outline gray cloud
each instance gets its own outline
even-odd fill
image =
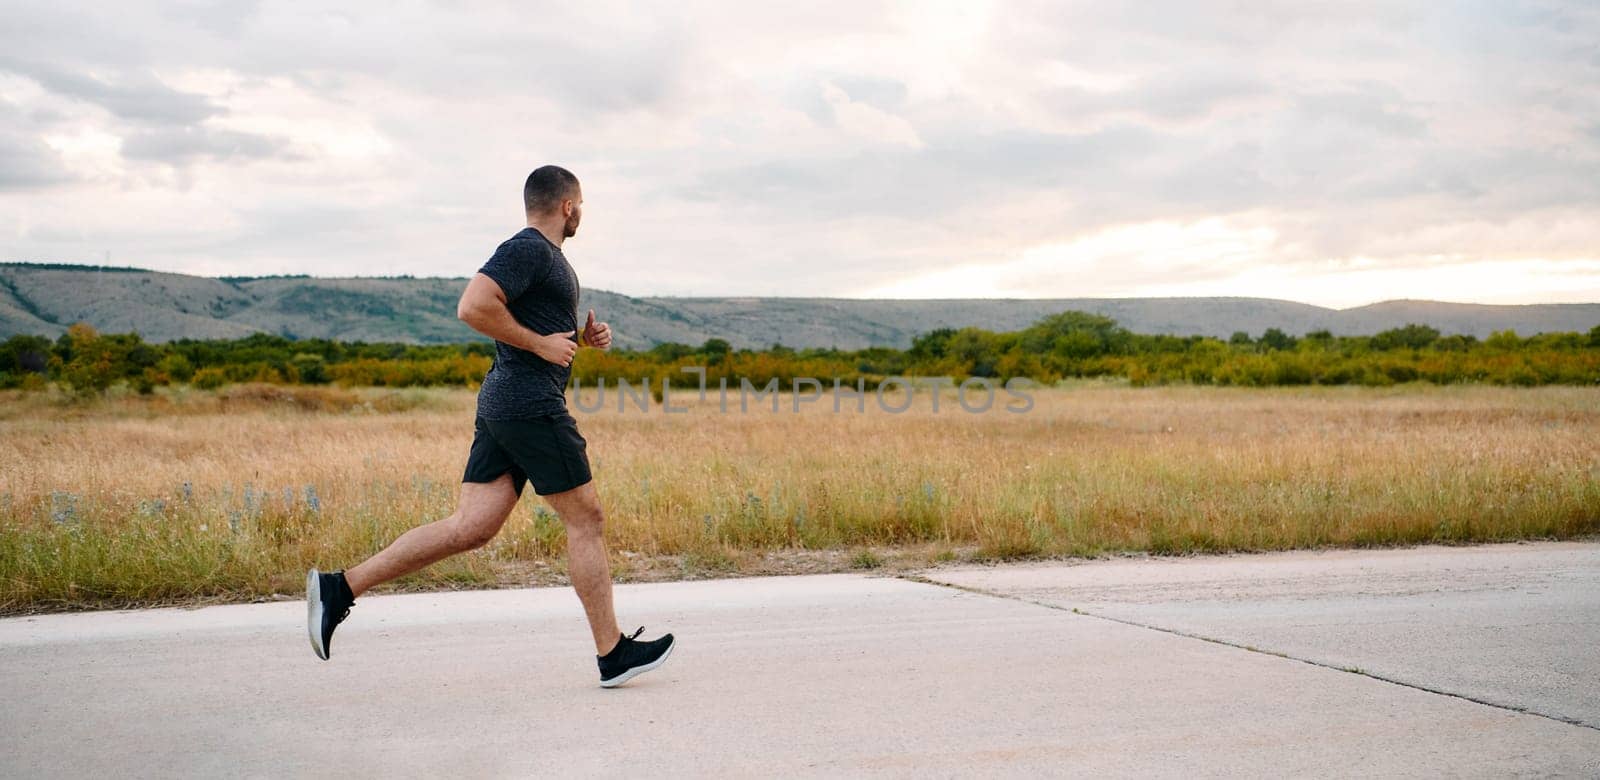
[[[8,103],[0,101],[0,191],[26,191],[68,183],[74,179],[55,150],[36,134],[9,128],[26,126],[30,119],[26,114]]]
[[[1110,91],[1096,91],[1078,87],[1067,87],[1046,91],[1041,100],[1061,117],[1082,122],[1104,116],[1130,116],[1153,122],[1182,122],[1200,120],[1227,104],[1272,95],[1272,87],[1260,76],[1205,71],[1201,70],[1177,70],[1151,75],[1126,88]]]
[[[685,196],[748,203],[769,211],[796,212],[824,219],[869,213],[900,217],[943,218],[1026,191],[1078,190],[1106,197],[1127,186],[1129,172],[1166,142],[1163,135],[1148,128],[1124,123],[1106,129],[1076,134],[1019,131],[930,133],[924,149],[877,150],[835,159],[777,159],[754,164],[706,171],[684,190]]]
[[[0,191],[22,191],[66,183],[73,179],[53,149],[36,137],[0,131]]]
[[[284,138],[206,127],[203,122],[228,112],[206,96],[174,89],[143,68],[120,69],[109,78],[50,64],[0,56],[0,69],[29,79],[55,95],[99,107],[123,122],[108,129],[122,137],[121,153],[129,160],[157,162],[182,167],[203,159],[218,161],[291,156]],[[11,154],[19,171],[32,171],[6,176],[24,186],[61,182],[70,178],[50,151],[40,143],[31,144],[31,167],[25,167],[20,157],[24,149],[21,140],[13,139]],[[48,107],[31,112],[25,121],[38,129],[64,124],[70,119],[66,114]]]
[[[32,79],[45,88],[61,95],[94,104],[124,119],[167,124],[191,124],[222,113],[222,109],[203,96],[179,91],[171,88],[149,73],[136,70],[118,74],[114,80],[106,80],[69,69],[38,62],[29,62],[8,58],[0,58],[0,69]]]
[[[282,157],[293,157],[285,140],[263,135],[192,126],[183,128],[134,131],[123,138],[122,154],[129,159],[156,161],[174,165],[185,165],[201,159],[220,161]]]
[[[1394,90],[1381,84],[1356,84],[1336,91],[1323,91],[1303,93],[1294,97],[1293,108],[1297,119],[1309,125],[1325,125],[1329,123],[1376,135],[1402,137],[1418,137],[1426,134],[1428,128],[1426,120]]]
[[[904,106],[908,97],[908,90],[905,84],[900,80],[848,74],[839,74],[829,80],[840,89],[852,100],[870,105],[886,111],[894,111]]]

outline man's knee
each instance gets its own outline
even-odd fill
[[[569,510],[562,518],[567,527],[569,536],[574,535],[598,535],[603,531],[604,513],[598,503]]]
[[[462,551],[474,549],[484,546],[495,537],[503,524],[505,517],[496,517],[485,514],[457,514],[450,521],[450,534],[451,546]]]

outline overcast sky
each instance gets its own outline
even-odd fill
[[[1265,296],[1343,307],[1398,297],[1485,302],[1600,301],[1600,12],[1594,2],[1006,3],[665,3],[365,4],[0,2],[0,259],[125,265],[206,275],[467,276],[522,223],[520,183],[540,163],[566,165],[584,182],[585,221],[566,249],[585,286],[637,295],[921,297]]]

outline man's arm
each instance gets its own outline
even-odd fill
[[[518,323],[509,311],[503,290],[494,280],[479,272],[471,279],[458,304],[457,318],[476,331],[499,341],[536,354],[547,361],[568,366],[578,346],[571,338],[573,331],[542,335]]]

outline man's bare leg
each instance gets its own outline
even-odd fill
[[[345,578],[353,594],[358,596],[371,587],[411,573],[452,555],[483,546],[497,534],[517,502],[518,497],[509,472],[489,483],[462,482],[460,498],[456,512],[445,518],[409,530],[384,549],[367,560],[345,571]]]
[[[611,573],[603,533],[603,514],[593,480],[577,488],[544,497],[566,526],[568,567],[572,583],[585,609],[598,655],[606,656],[619,642],[620,634],[613,606]]]

